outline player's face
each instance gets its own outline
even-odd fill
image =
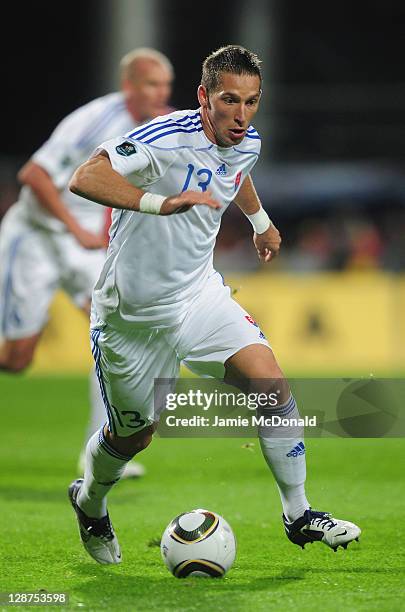
[[[166,67],[154,61],[145,59],[138,62],[132,78],[124,80],[122,87],[125,95],[128,108],[136,120],[141,122],[146,120],[151,119],[168,112],[168,104],[172,89],[172,75]]]
[[[247,129],[258,109],[261,93],[259,76],[253,75],[240,75],[224,72],[222,76],[218,89],[208,95],[204,86],[199,86],[198,95],[202,109],[204,129],[208,137],[221,147],[228,147],[240,143],[245,136]]]

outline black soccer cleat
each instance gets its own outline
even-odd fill
[[[108,514],[103,517],[98,519],[89,517],[79,508],[76,501],[83,479],[77,479],[70,484],[68,491],[68,495],[77,518],[81,540],[85,549],[91,557],[101,564],[120,564],[122,559],[119,544],[114,531]]]
[[[304,548],[307,543],[312,543],[318,541],[322,542],[331,548],[336,552],[338,547],[341,546],[346,549],[349,543],[354,540],[359,541],[359,537],[361,533],[360,528],[351,522],[333,518],[329,513],[317,511],[310,508],[304,512],[303,516],[294,521],[289,523],[284,514],[283,519],[286,534],[290,541]]]

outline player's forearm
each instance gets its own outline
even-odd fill
[[[42,207],[52,215],[64,223],[69,230],[73,230],[77,226],[77,222],[64,205],[59,192],[48,173],[40,166],[34,162],[30,161],[22,168],[18,174],[18,178],[21,183],[30,187],[36,196]]]
[[[237,195],[234,200],[237,205],[250,221],[256,234],[264,234],[273,224],[262,206],[250,176],[249,174],[243,182]]]
[[[145,192],[131,184],[125,177],[113,170],[107,152],[102,152],[89,160],[77,169],[68,185],[72,192],[103,205],[114,208],[131,210],[143,213],[165,216],[185,212],[196,205],[208,206],[214,209],[220,209],[220,204],[213,197],[209,191],[203,192],[196,192],[189,190],[168,197],[157,194]]]
[[[115,171],[113,169],[108,158],[101,156],[97,156],[87,161],[78,168],[74,174],[69,184],[70,190],[76,194],[108,207],[123,209],[135,210],[139,211],[139,202],[145,192],[134,186],[124,177]]]
[[[261,204],[260,200],[256,191],[252,180],[249,174],[244,180],[234,201],[241,210],[245,215],[250,215],[254,214],[260,210]]]

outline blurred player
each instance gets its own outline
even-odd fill
[[[265,408],[266,414],[298,419],[299,415],[296,403],[266,339],[256,323],[233,299],[212,264],[213,250],[222,215],[229,204],[234,200],[254,226],[254,244],[262,262],[268,262],[279,252],[280,236],[261,205],[250,177],[260,151],[260,136],[250,124],[258,108],[261,92],[261,72],[258,56],[238,46],[230,46],[218,50],[204,61],[201,85],[198,90],[200,109],[174,112],[117,138],[104,142],[95,156],[77,170],[71,181],[72,191],[113,208],[112,238],[103,270],[93,292],[92,313],[92,342],[97,371],[107,404],[109,423],[90,439],[87,446],[85,476],[70,485],[69,494],[75,510],[84,547],[99,563],[120,563],[122,554],[107,511],[106,496],[131,457],[149,445],[158,415],[154,406],[154,378],[177,378],[181,361],[197,374],[224,378],[244,391],[281,392],[278,406]],[[259,430],[264,456],[273,473],[280,492],[285,530],[289,539],[299,546],[320,540],[333,549],[346,545],[360,535],[360,529],[352,523],[333,518],[327,513],[312,510],[305,494],[305,448],[300,429],[284,426]]]
[[[19,199],[6,214],[1,225],[0,238],[0,310],[3,344],[0,348],[0,369],[10,372],[21,372],[30,364],[47,320],[49,306],[58,287],[64,289],[76,305],[89,315],[91,293],[105,259],[106,234],[105,229],[106,209],[73,194],[67,187],[74,170],[89,157],[101,140],[111,138],[167,111],[173,77],[172,65],[164,55],[152,49],[141,48],[128,53],[121,61],[121,91],[98,98],[71,113],[57,127],[49,139],[20,171],[18,177],[23,184]],[[105,421],[105,409],[97,380],[94,373],[91,378],[91,414],[86,441]],[[131,461],[125,471],[125,476],[140,476],[143,472],[142,466]],[[79,463],[80,471],[84,470],[84,452]]]

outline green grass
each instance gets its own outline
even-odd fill
[[[257,443],[250,449],[243,448],[244,439],[157,439],[141,458],[149,472],[143,480],[119,483],[109,496],[109,509],[123,550],[123,564],[113,567],[99,566],[89,558],[81,547],[73,513],[67,501],[66,488],[73,477],[87,417],[87,381],[83,378],[41,378],[0,376],[0,392],[3,429],[0,447],[0,499],[2,530],[0,549],[0,591],[67,591],[70,595],[70,608],[79,607],[88,610],[175,611],[362,610],[405,610],[405,562],[403,550],[405,496],[404,485],[404,440],[308,439],[308,495],[314,506],[358,523],[364,529],[361,542],[335,554],[325,546],[316,544],[303,551],[289,542],[284,535],[280,519],[280,505],[273,481],[262,458]],[[181,512],[196,507],[206,507],[224,515],[233,527],[238,541],[237,559],[230,573],[222,580],[194,578],[178,580],[171,576],[161,561],[159,548],[153,544],[172,517]]]

